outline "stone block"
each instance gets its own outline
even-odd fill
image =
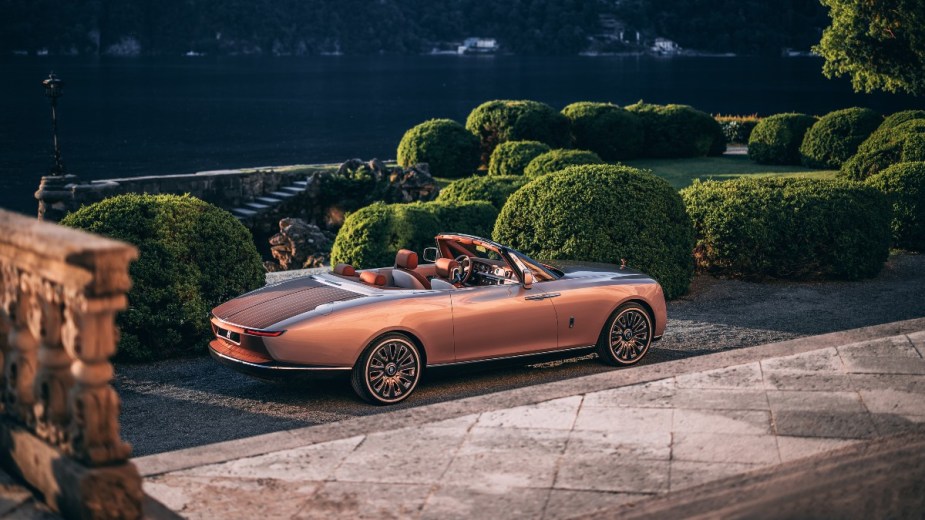
[[[908,358],[922,358],[914,347],[908,337],[904,335],[900,335],[838,347],[837,350],[842,357],[885,357]]]
[[[769,359],[761,361],[761,366],[764,371],[799,371],[816,373],[821,371],[838,372],[843,369],[842,363],[835,348],[827,348],[794,355]]]
[[[444,486],[435,491],[428,499],[421,512],[420,519],[447,520],[497,519],[528,520],[541,518],[549,493],[549,489],[532,489],[528,488],[510,489],[503,491],[478,490],[461,486]]]
[[[652,432],[671,432],[672,409],[652,408],[610,408],[583,406],[579,412],[574,426],[574,430],[627,431]]]
[[[763,380],[761,368],[758,362],[740,365],[679,376],[675,377],[677,388],[704,388],[708,389],[743,388],[755,389],[763,387]]]
[[[337,518],[380,520],[405,519],[418,517],[431,491],[431,487],[412,484],[382,483],[326,482],[312,495],[307,498],[302,496],[303,506],[294,516],[285,517],[303,520],[329,520]]]
[[[478,425],[485,427],[505,427],[554,429],[571,430],[582,401],[582,396],[574,396],[526,406],[522,406],[483,413],[478,420]]]
[[[678,409],[757,410],[769,410],[768,401],[763,389],[699,389],[686,389],[678,389],[671,400],[671,404]]]
[[[723,462],[700,462],[676,460],[671,462],[670,488],[672,492],[737,475],[765,467],[768,464],[754,464]]]
[[[603,407],[672,407],[672,398],[675,392],[676,385],[673,378],[669,378],[639,385],[634,385],[590,393],[586,395],[583,404],[584,406]]]
[[[669,477],[669,461],[641,460],[628,459],[612,455],[602,456],[594,454],[562,458],[555,482],[555,488],[563,489],[591,490],[630,493],[659,493],[668,491]]]
[[[455,451],[455,447],[459,446],[466,434],[465,430],[421,427],[423,428],[407,428],[371,434],[355,449],[348,455],[334,473],[334,479],[342,481],[429,484],[438,480],[451,461]],[[402,468],[398,472],[392,468]]]
[[[677,460],[705,462],[760,464],[775,464],[780,462],[776,440],[773,435],[756,435],[678,432],[674,434],[674,442],[672,448],[672,460]]]
[[[753,410],[700,410],[678,409],[674,411],[672,431],[679,432],[725,433],[734,434],[771,434],[770,412]]]
[[[614,455],[623,458],[657,460],[666,460],[670,459],[671,441],[671,434],[667,432],[623,431],[619,432],[593,431],[576,431],[570,434],[565,454],[566,458],[582,455],[590,455],[595,454],[603,456]]]
[[[833,438],[782,436],[782,435],[777,437],[778,445],[782,462],[787,462],[813,456],[822,453],[846,447],[861,441]]]
[[[249,509],[254,504],[260,504],[260,517],[265,518],[292,518],[302,511],[305,503],[316,491],[322,483],[306,481],[289,482],[272,479],[264,479],[178,476],[169,474],[145,480],[145,486],[148,493],[174,512],[189,520],[209,520],[219,518],[241,518],[242,506]]]
[[[870,438],[876,436],[876,431],[870,415],[865,412],[845,412],[817,410],[783,410],[772,412],[776,431],[780,435],[803,437],[820,437],[827,438],[860,439]]]
[[[770,405],[772,411],[789,410],[839,412],[853,413],[866,411],[857,392],[800,391],[781,391],[769,390],[767,394]]]
[[[925,360],[918,358],[890,357],[869,357],[843,356],[843,360],[847,371],[851,373],[897,374],[925,374]]]
[[[590,514],[599,511],[604,511],[621,505],[639,502],[650,498],[652,494],[644,494],[588,491],[552,489],[549,494],[545,509],[545,514],[543,518],[549,519],[572,518]]]

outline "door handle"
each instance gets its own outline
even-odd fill
[[[559,297],[557,296],[561,296],[561,293],[543,293],[545,294],[526,296],[524,300],[538,300]]]

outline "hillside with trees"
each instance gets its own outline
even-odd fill
[[[792,0],[770,3],[757,0],[451,0],[436,2],[429,0],[158,0],[0,0],[0,52],[68,54],[176,55],[191,51],[210,54],[306,55],[328,53],[359,54],[419,54],[469,36],[496,37],[505,53],[533,55],[573,54],[592,48],[596,37],[616,30],[601,20],[618,20],[623,37],[615,50],[630,50],[644,46],[656,36],[672,39],[688,49],[745,54],[779,53],[782,48],[809,49],[828,22],[825,8],[815,0]]]

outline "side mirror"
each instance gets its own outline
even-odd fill
[[[438,257],[438,251],[436,247],[428,247],[423,250],[423,258],[425,262],[429,262],[431,263],[435,262]]]
[[[523,277],[522,285],[524,289],[529,290],[531,289],[534,282],[534,277],[530,269],[524,269],[522,279]]]

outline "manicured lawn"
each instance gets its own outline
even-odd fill
[[[644,159],[625,161],[626,165],[638,168],[651,170],[657,175],[669,181],[677,190],[690,185],[694,179],[709,180],[724,180],[744,176],[760,177],[765,176],[801,176],[817,178],[834,178],[837,172],[833,170],[815,170],[800,166],[788,166],[762,165],[753,162],[743,155],[728,155],[720,157],[713,157],[674,159]]]

